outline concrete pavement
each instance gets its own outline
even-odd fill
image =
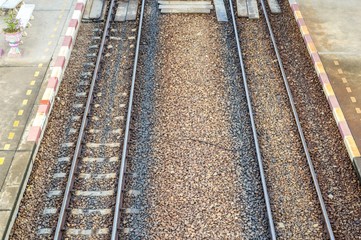
[[[303,19],[305,28],[300,27],[304,35],[308,35],[312,38],[305,38],[306,43],[310,39],[309,44],[314,44],[316,51],[322,64],[321,65],[327,75],[323,83],[326,88],[325,94],[328,98],[336,120],[351,159],[357,170],[359,175],[361,174],[361,160],[360,156],[361,144],[361,47],[361,32],[359,28],[361,21],[360,15],[361,11],[361,5],[359,0],[338,1],[336,0],[290,0],[290,4],[295,3],[298,5],[294,11],[296,19]],[[298,23],[302,25],[302,20]]]
[[[17,209],[28,179],[33,162],[33,156],[36,152],[38,146],[36,141],[28,141],[28,134],[34,119],[39,114],[38,106],[48,85],[48,80],[52,73],[52,67],[58,58],[58,52],[65,52],[68,57],[73,41],[69,35],[66,41],[64,36],[68,33],[70,23],[74,19],[74,10],[81,8],[75,16],[80,20],[83,7],[78,5],[76,0],[29,0],[25,2],[35,4],[35,9],[33,13],[34,19],[30,21],[32,26],[26,29],[27,37],[23,37],[23,43],[20,47],[23,56],[17,57],[7,57],[9,48],[1,32],[0,37],[0,48],[4,49],[5,53],[0,59],[0,183],[0,239],[7,238],[16,215]],[[4,17],[0,15],[0,29],[4,26]],[[61,71],[65,70],[62,66]]]

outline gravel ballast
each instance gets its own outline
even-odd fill
[[[268,185],[273,216],[277,233],[279,239],[288,239],[292,238],[299,239],[325,238],[321,212],[309,170],[297,130],[276,58],[263,15],[260,11],[260,20],[238,19],[238,26],[244,58],[247,76],[255,113],[255,119],[264,163],[265,173]]]
[[[258,172],[258,167],[254,154],[246,105],[241,84],[231,25],[227,24],[223,26],[216,21],[215,15],[159,15],[156,4],[147,4],[144,31],[142,41],[145,46],[141,48],[140,69],[138,73],[134,117],[128,163],[128,172],[134,173],[126,181],[126,192],[138,190],[139,195],[126,197],[123,207],[140,209],[138,214],[123,214],[122,237],[126,239],[192,239],[196,238],[209,239],[268,238],[268,229]]]
[[[271,15],[271,20],[277,42],[279,43],[279,49],[294,96],[303,128],[320,184],[323,195],[336,239],[361,239],[361,188],[349,157],[327,101],[311,60],[290,7],[288,1],[281,1],[282,15]]]
[[[269,239],[269,229],[241,74],[232,23],[217,23],[215,11],[208,14],[160,14],[156,1],[146,1],[135,91],[134,107],[132,117],[124,194],[119,231],[121,239]],[[259,20],[237,19],[238,26],[264,164],[278,239],[327,239],[321,212],[310,174],[263,16]],[[283,13],[271,16],[275,34],[311,154],[334,231],[337,239],[360,239],[361,190],[329,108],[287,1],[281,3]],[[73,104],[85,104],[86,98],[75,93],[87,91],[89,86],[84,84],[82,73],[92,68],[84,66],[94,33],[94,23],[83,23],[50,119],[10,239],[52,239],[52,235],[38,233],[43,228],[55,228],[58,214],[44,214],[45,209],[61,205],[62,195],[49,197],[50,190],[65,188],[66,178],[53,177],[58,173],[69,173],[70,162],[58,160],[72,155],[75,147],[69,147],[64,143],[75,143],[77,135],[71,130],[79,128],[81,119],[73,116],[81,116],[83,109]],[[115,185],[119,168],[129,86],[131,77],[138,21],[127,25],[113,25],[110,35],[117,37],[107,45],[99,82],[95,89],[93,107],[86,131],[85,143],[118,143],[117,147],[84,146],[78,170],[82,177],[75,182],[74,189],[92,191],[116,191]],[[94,239],[109,239],[116,194],[99,199],[80,196],[74,191],[67,228],[90,230],[103,232]],[[70,239],[81,237],[68,232]],[[104,159],[99,161],[88,162],[89,158]],[[90,209],[99,209],[102,211],[85,211]]]

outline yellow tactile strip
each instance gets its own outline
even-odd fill
[[[356,158],[361,156],[354,139],[348,126],[341,108],[338,102],[328,78],[323,65],[318,55],[317,50],[306,25],[300,10],[298,4],[293,1],[289,0],[289,2],[303,37],[309,53],[313,61],[315,69],[318,75],[320,81],[322,85],[324,93],[326,96],[332,111],[340,132],[342,136],[347,149],[347,150],[352,162]]]

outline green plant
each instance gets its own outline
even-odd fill
[[[6,27],[7,28],[3,28],[3,31],[6,33],[15,33],[19,32],[21,28],[19,19],[16,19],[16,16],[14,12],[12,10],[5,19]]]

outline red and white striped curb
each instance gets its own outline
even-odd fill
[[[332,87],[326,72],[320,58],[314,43],[309,32],[305,22],[303,18],[298,5],[295,0],[289,0],[289,2],[302,35],[310,55],[314,64],[315,69],[319,78],[319,80],[322,85],[324,93],[326,96],[329,104],[332,111],[342,137],[347,149],[351,161],[361,156],[358,148],[352,135],[341,108],[337,99],[335,95]]]
[[[86,0],[78,0],[75,7],[74,11],[70,20],[66,31],[65,36],[55,61],[52,68],[50,77],[45,91],[40,101],[35,118],[34,119],[27,138],[28,141],[32,141],[38,143],[41,136],[42,132],[45,128],[46,123],[52,107],[54,102],[54,98],[57,92],[63,76],[67,64],[69,60],[70,56],[77,34],[83,13],[85,8]]]

